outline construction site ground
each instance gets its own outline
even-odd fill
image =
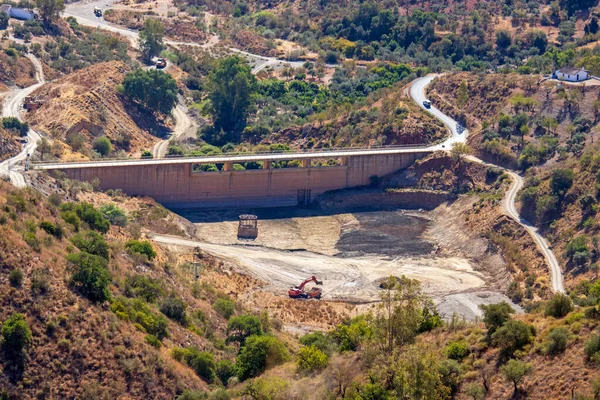
[[[459,212],[453,212],[451,205],[444,212],[407,210],[376,211],[324,214],[320,211],[295,209],[261,210],[249,210],[259,215],[259,234],[256,240],[237,240],[238,211],[209,211],[187,210],[179,213],[196,225],[196,239],[192,240],[163,235],[154,235],[154,240],[164,245],[197,247],[223,260],[235,272],[247,274],[265,283],[258,290],[265,295],[255,296],[245,295],[246,300],[272,302],[277,298],[287,297],[287,289],[314,274],[323,281],[323,301],[358,305],[362,308],[379,301],[380,281],[390,276],[405,276],[419,280],[425,292],[433,298],[442,314],[449,318],[455,311],[471,320],[480,315],[478,305],[510,300],[502,294],[501,272],[489,269],[504,269],[502,262],[495,262],[485,255],[487,248],[483,243],[473,241],[471,246],[465,244],[469,239],[461,228],[465,217]],[[461,210],[465,204],[456,204]]]

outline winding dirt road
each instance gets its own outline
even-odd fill
[[[531,236],[535,242],[539,250],[545,258],[548,266],[551,277],[552,287],[554,291],[564,293],[564,281],[561,268],[555,256],[547,242],[540,234],[537,228],[532,225],[527,221],[521,218],[515,204],[517,195],[523,186],[524,182],[521,176],[515,171],[491,164],[473,156],[467,157],[472,161],[493,166],[501,169],[507,172],[512,178],[512,183],[508,191],[502,204],[506,213],[524,228]],[[451,137],[441,147],[448,151],[454,143],[459,142],[466,143],[468,133],[465,129],[462,133],[457,132],[458,123],[450,117],[446,115],[433,106],[429,109],[424,108],[423,101],[427,99],[425,91],[426,87],[439,75],[429,75],[429,76],[418,79],[412,83],[410,94],[413,100],[424,109],[440,120],[445,125],[449,128],[452,133]]]
[[[26,187],[26,182],[23,173],[23,166],[17,164],[24,160],[35,151],[38,142],[42,137],[32,129],[29,129],[27,136],[27,142],[23,147],[19,154],[0,163],[0,175],[9,177],[12,184],[18,187]],[[28,53],[27,57],[32,61],[36,71],[36,77],[37,83],[24,89],[13,89],[9,95],[5,99],[2,110],[2,117],[15,117],[22,121],[20,114],[25,97],[29,95],[45,83],[42,65],[34,55]]]

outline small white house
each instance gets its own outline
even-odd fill
[[[582,68],[565,67],[555,71],[554,78],[562,81],[575,82],[581,82],[587,80],[589,77],[589,73]]]

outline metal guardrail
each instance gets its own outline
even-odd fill
[[[190,160],[190,162],[196,161],[201,163],[203,159],[211,159],[218,158],[223,159],[244,157],[245,156],[253,158],[263,156],[276,156],[289,155],[291,160],[296,156],[301,156],[306,159],[306,155],[313,155],[317,158],[321,155],[329,153],[375,152],[383,150],[388,150],[392,151],[396,149],[400,150],[405,149],[425,150],[433,145],[420,145],[408,144],[406,145],[384,146],[361,147],[327,148],[277,151],[247,153],[249,152],[234,152],[210,155],[186,156],[167,156],[160,158],[145,157],[137,158],[105,158],[94,160],[80,161],[76,160],[59,162],[55,161],[30,161],[32,167],[45,165],[64,164],[63,165],[109,163],[115,162],[122,163],[146,161],[177,160],[180,161]]]

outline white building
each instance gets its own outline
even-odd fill
[[[581,68],[564,67],[559,70],[555,71],[554,78],[559,80],[573,82],[581,82],[587,80],[589,77],[588,72]]]

